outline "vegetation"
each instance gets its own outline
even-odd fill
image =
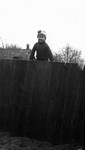
[[[6,44],[4,48],[7,49],[13,49],[11,50],[16,49],[21,49],[21,47],[17,46],[19,45],[13,44],[8,45],[10,44]]]
[[[46,142],[42,141],[37,141],[36,139],[32,139],[25,137],[14,137],[9,134],[10,133],[4,132],[0,132],[0,150],[76,150],[80,149],[82,150],[82,146],[74,146],[66,144],[64,145],[52,145],[52,144],[45,141]]]
[[[73,48],[69,45],[66,45],[65,47],[60,50],[58,54],[56,53],[55,52],[54,59],[55,61],[59,62],[72,63],[78,63],[81,68],[85,67],[84,66],[84,59],[81,58],[81,51],[77,50]]]

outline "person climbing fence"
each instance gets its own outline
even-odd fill
[[[50,48],[46,42],[46,35],[45,31],[43,31],[39,30],[37,36],[38,40],[39,41],[35,43],[32,49],[29,59],[32,60],[36,60],[34,59],[41,61],[49,61],[47,60],[53,61],[53,55]],[[36,57],[35,55],[36,53]]]

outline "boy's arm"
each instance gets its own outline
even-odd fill
[[[29,59],[32,60],[36,57],[34,57],[35,51],[35,44],[31,52]]]
[[[51,62],[52,60],[53,62],[53,55],[48,45],[48,56]]]

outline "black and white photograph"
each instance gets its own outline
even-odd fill
[[[0,0],[0,150],[85,150],[85,1],[83,0],[15,0]]]

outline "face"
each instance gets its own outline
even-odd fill
[[[41,43],[43,43],[45,40],[46,39],[44,35],[43,34],[39,34],[38,37],[38,41]]]

